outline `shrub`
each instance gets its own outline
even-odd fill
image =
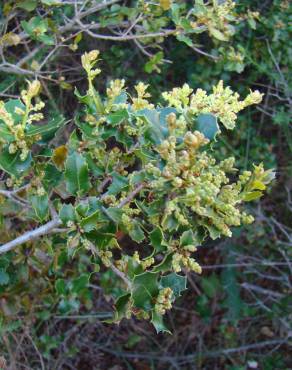
[[[5,173],[0,190],[3,240],[14,234],[16,238],[0,246],[0,253],[8,253],[10,259],[1,270],[2,289],[9,285],[11,266],[21,266],[28,256],[34,260],[42,252],[42,260],[48,259],[48,274],[56,274],[55,287],[57,294],[63,297],[62,308],[72,310],[76,301],[66,300],[72,292],[82,297],[82,289],[86,287],[92,273],[100,269],[102,274],[112,271],[117,277],[114,283],[117,287],[114,322],[133,315],[151,320],[158,331],[165,330],[162,319],[163,314],[170,309],[174,301],[186,287],[186,273],[190,270],[200,273],[202,268],[192,255],[208,238],[216,239],[222,236],[231,237],[233,227],[253,222],[253,217],[244,211],[243,203],[259,198],[273,177],[272,170],[265,171],[261,164],[237,176],[232,156],[220,161],[215,160],[212,144],[221,131],[219,124],[230,130],[234,129],[237,115],[244,107],[261,102],[261,94],[257,91],[252,92],[243,100],[220,81],[209,95],[201,88],[194,92],[187,84],[162,94],[166,104],[158,106],[151,102],[146,83],[139,82],[135,87],[135,96],[127,93],[124,80],[110,81],[103,98],[96,90],[93,79],[101,72],[96,66],[100,54],[96,49],[82,56],[82,65],[88,77],[88,89],[85,95],[75,90],[76,95],[82,106],[72,121],[67,121],[62,117],[53,117],[45,123],[41,112],[45,104],[40,100],[41,86],[37,80],[30,82],[19,99],[12,99],[0,105],[1,115],[0,123],[1,143],[0,166]],[[72,285],[57,277],[55,256],[60,257],[60,251],[71,258],[87,258],[84,272],[74,272]],[[18,283],[20,278],[11,277],[11,282]]]

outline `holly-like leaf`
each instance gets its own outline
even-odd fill
[[[165,325],[163,321],[163,316],[158,314],[157,312],[153,311],[152,314],[152,318],[151,322],[154,326],[156,330],[157,333],[162,332],[166,332],[170,334],[172,334],[171,333],[167,327]]]
[[[148,126],[144,134],[144,138],[149,142],[153,144],[159,144],[164,140],[168,130],[166,126],[163,126],[160,120],[160,112],[156,110],[152,109],[144,109],[135,114],[139,117],[145,120],[148,124]]]
[[[67,157],[68,151],[67,147],[64,145],[62,145],[53,150],[52,160],[58,169],[60,169],[60,170],[64,168],[64,165]]]
[[[64,224],[66,225],[68,221],[76,221],[77,218],[75,210],[72,204],[64,204],[61,209],[59,215],[60,218],[63,223]]]
[[[197,130],[204,134],[204,136],[210,140],[212,140],[216,138],[216,137],[220,132],[220,130],[218,124],[217,119],[214,115],[210,114],[202,114],[197,117]]]
[[[163,52],[159,51],[159,52],[153,55],[146,64],[145,63],[144,69],[147,73],[151,73],[154,71],[158,72],[159,74],[161,71],[161,69],[157,66],[163,63],[162,61],[164,56]]]
[[[121,209],[113,207],[105,208],[103,206],[103,211],[108,217],[111,220],[115,223],[118,224],[121,222],[122,214],[123,216],[123,211]]]
[[[88,167],[86,161],[82,155],[76,152],[74,152],[68,156],[65,166],[65,175],[66,185],[68,192],[74,195],[86,193],[90,189],[91,185],[89,179]]]
[[[88,233],[89,232],[95,229],[99,228],[107,222],[102,218],[101,210],[98,209],[86,217],[81,220],[80,225],[84,231]]]
[[[137,275],[139,275],[143,273],[143,269],[141,265],[132,257],[130,256],[126,256],[125,258],[127,262],[127,274],[130,279],[132,279]]]
[[[209,27],[209,31],[212,36],[218,40],[223,41],[228,41],[228,38],[224,33],[217,29],[213,27]]]
[[[45,194],[41,196],[35,195],[30,197],[31,204],[35,212],[35,214],[38,220],[42,222],[43,221],[47,218],[49,209],[48,204],[48,196],[49,195]]]
[[[25,110],[25,106],[20,99],[11,99],[5,103],[5,109],[11,116],[14,122],[14,124],[20,124],[23,118],[22,114],[16,113],[19,110],[24,112]],[[1,121],[1,116],[0,119]]]
[[[128,293],[121,296],[116,300],[115,305],[115,312],[114,317],[112,320],[106,321],[109,322],[114,322],[118,323],[122,320],[121,319],[125,317],[129,306],[131,294],[129,293]]]
[[[157,227],[156,228],[152,230],[149,234],[149,239],[150,237],[151,244],[154,248],[157,253],[166,249],[167,245],[166,241],[164,240],[164,236],[162,231],[161,228]]]
[[[154,267],[153,270],[155,272],[165,272],[170,270],[172,266],[172,260],[173,254],[171,253],[165,256],[162,262]]]
[[[115,195],[117,194],[128,185],[128,181],[129,181],[127,177],[123,176],[116,172],[114,172],[111,174],[112,180],[111,185],[108,187],[107,194],[111,195]]]
[[[158,273],[148,272],[143,273],[134,277],[133,281],[133,285],[132,296],[133,302],[135,307],[140,308],[146,310],[150,310],[154,305],[153,298],[157,296],[159,289],[157,280],[158,278]]]
[[[43,179],[43,183],[46,190],[48,191],[54,187],[58,185],[61,180],[62,176],[62,173],[59,171],[57,169],[53,164],[49,163],[45,166],[44,173],[45,171],[45,175]]]
[[[89,282],[90,276],[90,274],[88,273],[87,273],[80,275],[80,276],[72,281],[72,285],[71,292],[74,293],[79,294],[82,290],[86,288]]]
[[[40,135],[44,136],[51,135],[56,132],[57,129],[61,127],[64,123],[65,119],[61,116],[56,116],[58,117],[53,117],[47,124],[43,125],[28,125],[26,129],[25,135],[29,137],[32,136],[36,135]]]
[[[160,282],[163,288],[168,287],[172,289],[175,297],[179,297],[182,291],[186,290],[186,283],[187,279],[186,276],[182,276],[175,273],[171,273],[171,274],[164,276],[161,277],[161,281]]]
[[[184,232],[183,233],[180,238],[180,246],[193,245],[195,240],[194,239],[193,231],[192,230],[188,230]]]
[[[10,131],[6,125],[1,123],[0,124],[0,137],[4,140],[9,143],[15,140],[14,134],[13,136]]]
[[[23,1],[18,1],[16,6],[19,8],[23,9],[29,12],[33,11],[37,6],[37,0],[25,0]]]
[[[194,46],[193,45],[193,43],[191,39],[191,38],[183,34],[179,34],[176,36],[177,40],[178,40],[182,42],[183,42],[190,47]]]
[[[32,161],[31,152],[27,157],[23,162],[20,158],[20,152],[18,152],[14,154],[10,154],[7,148],[6,148],[1,152],[0,153],[0,168],[4,171],[8,173],[13,176],[18,177],[22,176],[30,167]]]
[[[132,227],[129,233],[130,237],[135,241],[138,243],[142,242],[145,238],[144,232],[143,231],[138,221],[134,220],[133,223]]]
[[[121,123],[129,118],[129,114],[127,110],[126,109],[122,109],[122,110],[117,111],[108,115],[107,120],[107,122],[113,126],[117,126],[121,124]]]
[[[222,289],[222,285],[221,285],[217,275],[216,274],[212,274],[212,275],[205,277],[202,278],[201,283],[204,293],[210,298],[214,298],[221,290]]]

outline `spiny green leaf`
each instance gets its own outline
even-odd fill
[[[130,293],[126,293],[118,298],[115,303],[115,312],[114,317],[112,320],[106,321],[109,322],[115,322],[119,323],[125,316],[127,312],[131,295]]]
[[[104,213],[115,223],[119,224],[121,221],[122,216],[123,212],[122,209],[117,208],[113,207],[108,207],[110,208],[103,208]]]
[[[145,238],[145,236],[143,231],[138,221],[134,220],[130,231],[129,234],[132,239],[138,243],[142,242]]]
[[[210,298],[214,298],[220,291],[221,290],[221,286],[220,282],[218,278],[215,274],[211,274],[213,275],[207,277],[203,277],[201,282],[204,293]]]
[[[181,292],[185,290],[186,290],[186,283],[187,279],[186,276],[182,276],[175,273],[171,273],[171,274],[164,276],[163,275],[160,282],[163,288],[168,287],[172,289],[175,297],[176,297],[180,296]]]
[[[32,136],[39,134],[40,135],[49,135],[53,133],[60,127],[64,124],[65,119],[61,116],[51,118],[50,122],[44,125],[31,125],[27,126],[26,130],[25,135],[29,137]]]
[[[101,227],[102,225],[106,223],[102,216],[101,210],[97,209],[99,210],[97,210],[81,220],[80,225],[85,232],[89,232],[95,229],[97,229]]]
[[[17,7],[25,10],[29,12],[33,11],[37,6],[37,0],[24,0],[18,1],[17,6]]]
[[[172,334],[171,333],[167,327],[165,325],[163,321],[163,316],[158,314],[157,312],[153,311],[152,313],[152,317],[151,322],[154,326],[157,332],[157,333],[162,332],[166,332],[170,334]]]
[[[68,221],[75,221],[77,217],[76,218],[76,213],[74,207],[71,205],[73,204],[64,204],[61,209],[59,215],[60,218],[63,223],[64,224],[66,225]]]
[[[188,230],[184,232],[183,233],[180,238],[180,246],[193,245],[195,240],[194,239],[193,231],[192,230]]]
[[[35,212],[37,219],[42,222],[43,221],[47,218],[49,209],[48,202],[48,196],[49,195],[45,194],[41,196],[35,195],[30,197],[31,204]]]
[[[76,293],[77,294],[81,292],[82,290],[86,288],[89,282],[90,276],[90,274],[88,273],[87,273],[80,275],[80,276],[72,281],[72,287],[71,289],[72,293]]]
[[[128,181],[129,181],[127,177],[123,176],[116,172],[112,172],[114,173],[111,173],[112,180],[111,184],[108,188],[107,190],[107,194],[111,195],[115,195],[117,194],[128,185]]]
[[[204,136],[210,140],[213,140],[217,135],[220,131],[218,124],[217,119],[214,115],[210,114],[202,114],[197,117],[197,130],[204,134]]]
[[[17,177],[21,176],[30,168],[32,160],[31,154],[30,152],[28,156],[27,157],[23,162],[20,158],[20,152],[18,152],[14,154],[10,154],[7,148],[6,148],[1,152],[0,153],[0,168],[11,175]]]
[[[147,310],[151,309],[154,305],[153,298],[157,295],[159,291],[157,279],[158,279],[158,273],[146,272],[136,276],[133,280],[133,287],[132,294],[133,302],[135,307]]]
[[[113,126],[116,126],[121,124],[121,123],[129,118],[129,114],[127,110],[126,109],[122,109],[122,110],[117,111],[108,115],[107,120],[107,122]]]
[[[149,234],[149,236],[151,243],[155,250],[155,252],[159,252],[165,250],[167,246],[167,242],[164,240],[164,236],[162,231],[161,228],[157,227],[156,228],[152,230]]]
[[[68,192],[74,195],[86,193],[90,189],[91,185],[89,179],[88,167],[86,161],[82,155],[76,152],[74,152],[68,156],[65,166],[65,175],[66,185]]]

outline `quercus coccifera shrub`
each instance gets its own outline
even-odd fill
[[[18,99],[0,103],[0,122],[1,142],[0,165],[5,174],[1,180],[2,229],[11,227],[11,219],[19,218],[21,222],[10,234],[4,233],[0,251],[19,256],[22,252],[22,245],[26,243],[37,253],[40,237],[50,241],[49,252],[54,253],[54,238],[59,235],[58,248],[62,248],[74,259],[79,254],[90,255],[95,265],[100,265],[100,274],[112,271],[116,276],[115,283],[120,289],[115,305],[116,310],[112,320],[118,322],[125,316],[150,319],[158,331],[165,330],[162,317],[186,287],[186,274],[189,270],[201,275],[202,269],[195,253],[206,240],[232,236],[232,227],[252,223],[253,217],[244,210],[244,203],[261,197],[267,185],[273,178],[273,172],[257,164],[249,171],[238,173],[233,156],[217,161],[212,144],[220,134],[222,126],[234,130],[238,113],[249,105],[259,103],[263,96],[256,90],[243,99],[220,81],[210,94],[201,89],[194,91],[186,84],[162,94],[163,103],[158,105],[152,102],[145,83],[139,82],[134,88],[134,94],[128,93],[124,80],[112,80],[102,96],[95,87],[95,79],[101,72],[97,65],[99,52],[94,50],[82,56],[82,65],[88,77],[88,89],[84,96],[76,90],[75,94],[81,105],[74,119],[74,126],[66,127],[66,121],[61,117],[54,117],[45,124],[41,112],[44,106],[40,96],[40,85],[38,81],[31,82]],[[4,205],[8,202],[16,207],[9,213]]]

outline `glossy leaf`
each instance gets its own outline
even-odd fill
[[[9,153],[7,148],[0,152],[0,168],[11,175],[17,177],[21,176],[27,171],[28,171],[31,165],[32,161],[31,153],[30,152],[28,156],[23,162],[20,158],[20,152],[14,153],[16,154],[11,154]]]
[[[86,193],[90,189],[91,185],[89,180],[89,176],[88,167],[86,161],[82,155],[76,152],[74,152],[68,156],[65,166],[65,176],[66,184],[68,192],[74,195]]]
[[[220,130],[218,124],[217,119],[214,115],[210,114],[202,114],[197,117],[197,130],[204,134],[204,136],[210,140],[212,140],[216,138],[216,137],[220,132]]]
[[[77,217],[76,218],[76,213],[74,207],[70,204],[64,204],[61,209],[59,215],[60,218],[63,223],[64,224],[66,225],[68,221],[76,221]]]
[[[159,291],[157,279],[159,274],[150,272],[145,272],[136,276],[133,280],[133,285],[132,296],[133,302],[135,307],[147,310],[151,309],[153,306],[153,298],[157,295]]]
[[[42,222],[43,221],[47,218],[49,210],[48,201],[48,196],[49,195],[45,194],[41,196],[35,195],[31,196],[31,204],[35,212],[35,214],[38,220]]]
[[[187,280],[186,276],[182,276],[175,273],[172,273],[162,277],[160,282],[163,288],[168,287],[172,289],[175,297],[176,297],[180,296],[182,291],[186,290],[186,284]]]
[[[157,312],[153,311],[152,313],[152,317],[151,322],[154,326],[156,330],[157,333],[164,332],[171,334],[171,333],[167,327],[165,325],[163,321],[163,316],[158,314]]]
[[[59,116],[51,119],[50,122],[44,125],[35,125],[37,124],[27,126],[26,131],[26,136],[42,135],[50,135],[52,134],[59,128],[63,125],[65,120],[63,116]]]

